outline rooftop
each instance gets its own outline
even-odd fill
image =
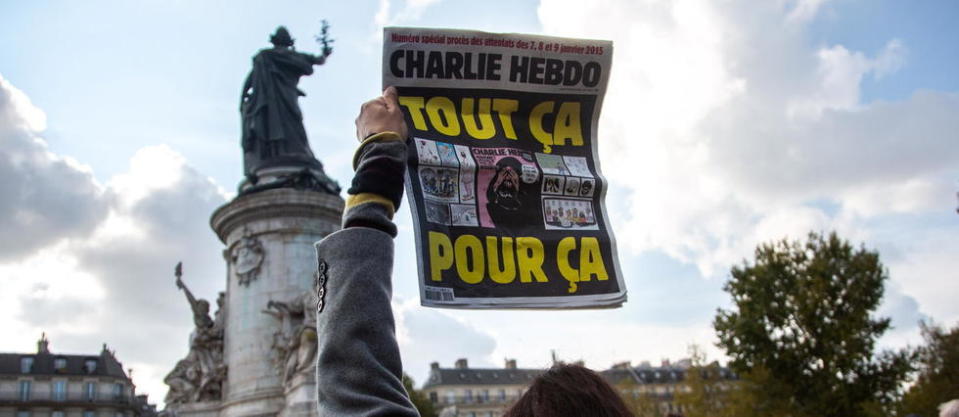
[[[130,380],[121,364],[115,357],[113,352],[107,349],[105,344],[99,354],[91,355],[63,354],[57,354],[49,352],[49,342],[45,335],[38,342],[38,348],[36,353],[0,353],[0,375],[18,374],[45,375],[85,375],[108,376]]]
[[[507,360],[504,368],[469,368],[466,359],[458,359],[453,368],[441,368],[437,362],[432,363],[429,377],[423,386],[424,389],[436,386],[446,385],[527,385],[532,382],[534,378],[545,371],[544,369],[530,369],[516,368],[516,360]]]

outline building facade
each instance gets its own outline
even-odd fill
[[[690,372],[700,372],[702,380],[709,381],[711,387],[725,392],[738,379],[737,375],[727,368],[716,365],[701,369],[691,368],[691,361],[687,358],[674,363],[664,359],[660,366],[653,366],[648,362],[644,362],[637,366],[633,366],[628,362],[617,364],[607,370],[600,372],[603,377],[620,392],[624,399],[642,400],[659,410],[659,415],[668,416],[683,416],[686,410],[676,400],[677,394],[689,392],[690,388],[687,382],[687,377]]]
[[[453,368],[441,368],[437,362],[432,363],[429,376],[421,390],[430,400],[442,417],[498,417],[523,394],[529,384],[546,369],[517,369],[515,360],[507,360],[504,368],[470,368],[466,359],[458,359]],[[652,366],[646,361],[635,367],[628,362],[621,363],[598,373],[618,390],[625,399],[642,399],[658,409],[658,416],[683,416],[682,406],[676,402],[676,394],[689,391],[686,379],[692,363],[687,359],[672,363],[664,360],[660,366]],[[716,388],[725,390],[738,378],[729,368],[717,367],[699,372],[712,372],[702,378],[713,381]]]
[[[534,378],[545,371],[541,369],[529,369],[517,368],[515,360],[506,360],[504,368],[470,368],[466,359],[458,359],[453,368],[441,368],[437,362],[432,363],[429,376],[421,389],[443,416],[450,415],[460,417],[500,417],[504,410],[521,396]]]
[[[156,417],[155,406],[148,404],[145,396],[136,395],[134,384],[112,352],[104,346],[100,353],[88,355],[68,355],[49,352],[49,342],[44,335],[38,343],[37,353],[0,353],[0,417]]]

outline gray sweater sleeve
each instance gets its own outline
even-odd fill
[[[391,236],[382,231],[363,227],[351,227],[331,234],[316,244],[318,260],[318,319],[317,323],[318,345],[317,374],[318,408],[320,416],[420,416],[410,401],[401,381],[402,367],[395,332],[395,326],[391,306],[391,275],[394,248]]]

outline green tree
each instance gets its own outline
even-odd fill
[[[746,415],[764,415],[826,417],[857,417],[889,412],[911,367],[912,356],[906,351],[874,353],[876,340],[890,328],[890,320],[872,315],[882,299],[884,282],[888,277],[877,252],[854,248],[834,234],[810,234],[805,242],[783,241],[757,246],[754,262],[731,268],[731,277],[723,288],[732,296],[733,306],[730,310],[719,309],[714,322],[720,345],[731,359],[730,365],[744,380],[731,402],[731,408],[741,410]]]
[[[415,384],[413,378],[403,372],[402,381],[404,386],[413,404],[419,412],[422,417],[437,417],[437,413],[430,399],[421,391],[414,389]]]
[[[660,409],[658,399],[654,393],[646,392],[640,388],[642,386],[631,380],[626,380],[617,384],[616,387],[627,408],[632,412],[635,417],[664,417]]]
[[[683,384],[684,388],[678,391],[675,397],[676,404],[680,406],[685,417],[718,417],[724,408],[725,399],[728,382],[721,375],[719,362],[708,363],[705,354],[697,345],[691,345],[689,350],[691,365],[685,372]]]
[[[900,406],[900,415],[906,415],[912,413],[924,416],[938,416],[938,405],[959,397],[959,325],[947,331],[936,325],[921,323],[925,344],[919,350],[920,367],[915,382],[906,393]]]

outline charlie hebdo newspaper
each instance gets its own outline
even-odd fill
[[[391,27],[384,30],[383,85],[397,87],[411,135],[407,177],[407,198],[414,220],[421,302],[424,306],[466,308],[600,308],[621,306],[627,295],[604,202],[607,183],[599,171],[597,125],[611,64],[612,42],[457,30]]]

